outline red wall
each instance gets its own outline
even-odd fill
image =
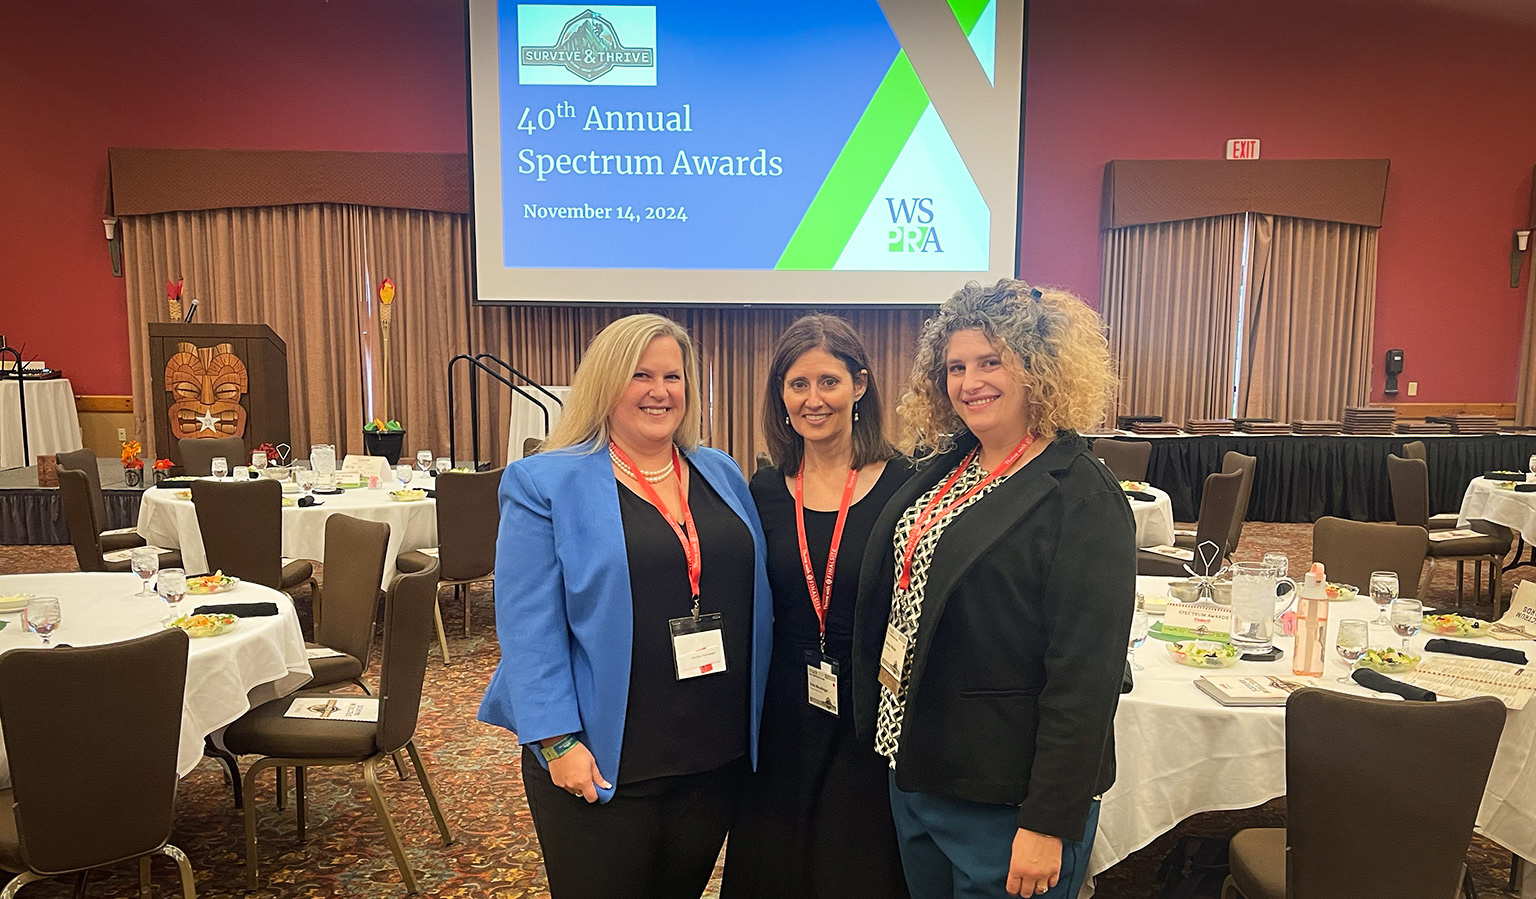
[[[1111,159],[1222,158],[1227,138],[1260,138],[1264,158],[1390,158],[1391,166],[1379,252],[1373,399],[1381,399],[1381,358],[1389,347],[1403,348],[1407,357],[1400,402],[1510,402],[1515,396],[1529,261],[1519,291],[1507,286],[1512,231],[1527,226],[1536,153],[1536,117],[1531,99],[1536,29],[1403,2],[1288,0],[1284,3],[1235,3],[1224,0],[1032,0],[1029,23],[1022,256],[1025,277],[1071,285],[1096,302],[1100,288],[1099,200],[1104,163]],[[1406,397],[1406,380],[1419,381],[1418,397]]]
[[[1096,299],[1099,281],[1098,205],[1103,163],[1114,158],[1218,158],[1228,137],[1260,137],[1265,158],[1389,157],[1392,163],[1380,257],[1375,354],[1401,346],[1421,401],[1512,401],[1526,291],[1507,287],[1509,235],[1525,223],[1536,156],[1536,119],[1530,101],[1536,29],[1439,11],[1402,0],[1292,0],[1276,5],[1208,0],[1032,0],[1025,161],[1024,274],[1031,279],[1068,284]],[[111,277],[100,222],[108,146],[463,151],[466,145],[460,0],[141,0],[132,4],[52,0],[11,5],[0,40],[0,333],[67,372],[79,393],[129,394],[124,283]]]

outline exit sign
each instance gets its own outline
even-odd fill
[[[1226,158],[1230,160],[1245,159],[1258,159],[1260,155],[1260,141],[1256,139],[1233,139],[1226,142]]]

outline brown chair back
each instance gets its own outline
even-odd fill
[[[526,458],[537,454],[542,451],[544,440],[536,437],[526,437],[523,443],[523,457]]]
[[[1233,519],[1229,540],[1230,551],[1235,552],[1240,542],[1243,528],[1248,513],[1256,465],[1256,457],[1250,456],[1234,451],[1228,451],[1223,458],[1222,473],[1229,473],[1239,470],[1243,475],[1236,501],[1236,513]]]
[[[1427,462],[1427,451],[1426,444],[1422,441],[1412,441],[1404,443],[1402,450],[1402,458],[1416,459]]]
[[[1505,706],[1492,696],[1451,702],[1397,702],[1308,687],[1291,695],[1286,707],[1287,895],[1301,897],[1374,895],[1406,899],[1443,899],[1457,894],[1478,810],[1506,718]],[[1385,831],[1363,820],[1371,809],[1413,809],[1413,825]],[[1410,759],[1412,771],[1428,774],[1417,776],[1402,767]]]
[[[386,523],[366,521],[342,514],[333,514],[325,520],[325,556],[323,604],[324,613],[316,625],[316,643],[353,655],[367,670],[377,621],[378,601],[391,527]]]
[[[281,484],[275,480],[265,478],[245,482],[197,481],[192,483],[191,492],[209,569],[275,589],[279,589],[281,578]]]
[[[108,520],[102,488],[100,473],[96,454],[89,447],[57,454],[57,468],[80,471],[86,476],[96,521],[99,527],[105,528]]]
[[[1427,464],[1421,459],[1404,458],[1389,454],[1387,458],[1387,467],[1394,517],[1397,524],[1416,526],[1427,529],[1430,516],[1427,471]]]
[[[230,470],[239,465],[248,464],[249,458],[243,440],[237,436],[212,438],[179,438],[179,449],[185,474],[193,476],[211,476],[211,460],[220,456],[225,457]]]
[[[1323,517],[1313,526],[1312,559],[1323,563],[1329,580],[1354,586],[1363,592],[1369,589],[1369,577],[1373,570],[1393,571],[1398,574],[1400,597],[1417,598],[1423,565],[1428,549],[1428,533],[1423,527],[1385,523],[1360,522],[1332,517]]]
[[[1092,442],[1091,452],[1100,459],[1118,479],[1141,481],[1146,479],[1152,446],[1150,441],[1133,441],[1110,438],[1099,438]]]
[[[180,629],[165,629],[141,638],[97,646],[14,650],[0,656],[0,717],[14,791],[16,824],[22,858],[30,869],[45,874],[65,873],[124,860],[156,850],[169,840],[178,778],[176,769],[188,656],[188,636]]]
[[[434,613],[439,575],[439,566],[435,563],[420,571],[402,575],[393,582],[386,598],[382,657],[379,688],[380,706],[376,740],[380,752],[395,752],[411,740],[417,723],[428,651],[434,635]]]
[[[99,521],[96,517],[86,473],[76,469],[60,467],[58,471],[59,490],[67,525],[79,568],[82,572],[107,571],[107,566],[103,559]]]
[[[498,491],[504,468],[490,471],[469,473],[451,472],[440,474],[436,479],[436,511],[441,578],[445,580],[472,580],[489,575],[494,569],[499,522]]]
[[[1243,479],[1241,470],[1228,473],[1215,473],[1208,475],[1205,481],[1196,526],[1196,545],[1213,542],[1221,548],[1221,559],[1230,556],[1235,549],[1235,544],[1231,543],[1233,530],[1232,522],[1238,514],[1237,505]],[[1199,569],[1199,554],[1197,549],[1195,569]]]

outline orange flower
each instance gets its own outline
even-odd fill
[[[142,451],[142,447],[139,441],[131,440],[123,443],[122,447],[121,458],[122,462],[125,467],[142,467],[142,462],[137,458]]]
[[[391,303],[395,295],[395,285],[391,279],[385,278],[380,282],[379,289],[379,296],[382,303],[386,305]]]

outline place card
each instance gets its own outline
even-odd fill
[[[1207,603],[1182,603],[1169,601],[1166,606],[1161,631],[1165,638],[1224,639],[1229,637],[1232,625],[1232,610],[1228,607]]]
[[[296,698],[283,717],[337,721],[378,722],[379,699],[361,697],[309,695]]]
[[[357,483],[366,483],[370,477],[378,476],[381,480],[393,478],[392,469],[387,459],[377,456],[347,454],[338,471],[343,474],[355,474],[358,478]]]

